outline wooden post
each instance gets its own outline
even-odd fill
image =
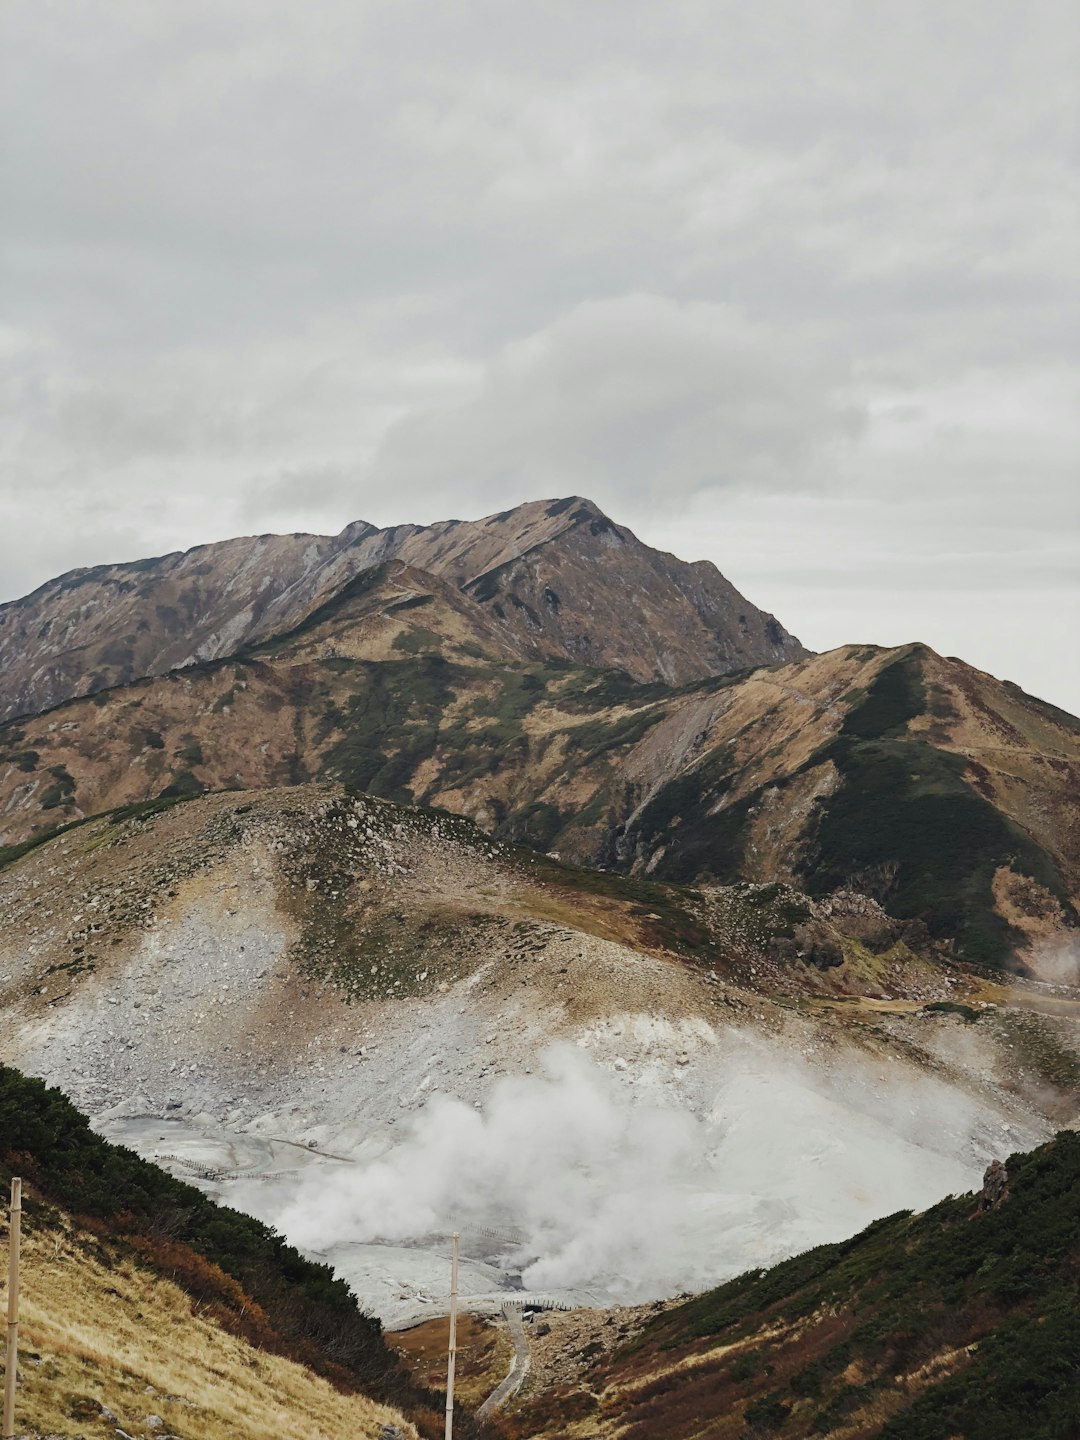
[[[454,1387],[456,1360],[456,1345],[458,1290],[458,1275],[460,1236],[458,1232],[454,1232],[452,1238],[452,1254],[447,1383],[445,1422],[445,1440],[452,1440],[453,1429]]]
[[[21,1216],[21,1178],[13,1178],[11,1184],[11,1202],[10,1215],[6,1363],[3,1411],[3,1440],[14,1440],[15,1434],[14,1412],[18,1353],[19,1275]]]

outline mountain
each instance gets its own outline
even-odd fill
[[[266,1225],[342,1276],[384,1324],[404,1327],[441,1310],[449,1229],[463,1231],[462,1295],[478,1314],[496,1314],[509,1297],[572,1306],[506,1435],[906,1435],[998,1439],[971,1410],[980,1385],[1016,1431],[1017,1364],[1035,1376],[1027,1403],[1047,1436],[1069,1433],[1053,1390],[1075,1383],[1062,1359],[1064,1294],[1038,1257],[1076,1266],[1055,1195],[1075,1182],[1073,1137],[1010,1166],[1014,1195],[1000,1215],[939,1197],[971,1188],[991,1159],[1080,1124],[1080,722],[1005,682],[919,644],[808,653],[713,570],[652,552],[583,500],[528,504],[481,522],[230,542],[140,565],[74,573],[0,612],[8,720],[0,725],[0,1059],[69,1093],[101,1140],[41,1088],[0,1071],[0,1148],[51,1201],[184,1284],[199,1282],[223,1336],[257,1343],[334,1384],[359,1387],[427,1433],[440,1424],[339,1285],[302,1262]],[[78,1240],[78,1274],[96,1314],[109,1265],[136,1263]],[[623,1348],[611,1342],[631,1307],[679,1291],[707,1291],[685,1308],[633,1311]],[[175,1301],[136,1277],[129,1304],[155,1316]],[[499,1347],[478,1327],[475,1381],[482,1386]],[[1030,1252],[1012,1219],[1021,1196],[1033,1215]],[[431,1327],[413,1349],[430,1374]]]
[[[1069,970],[1058,962],[1073,942],[1080,899],[1080,721],[1006,683],[918,644],[891,650],[848,646],[798,664],[755,674],[726,691],[700,695],[677,707],[625,758],[622,793],[604,821],[617,864],[679,881],[722,875],[795,880],[817,895],[846,884],[877,897],[898,917],[922,920],[936,937],[953,939],[959,954],[978,963],[1010,963],[1016,956],[1052,978]]]
[[[990,1174],[984,1193],[947,1197],[922,1214],[897,1212],[842,1243],[817,1248],[768,1270],[758,1270],[645,1319],[617,1312],[602,1319],[634,1335],[620,1345],[618,1330],[595,1323],[593,1340],[572,1317],[551,1317],[547,1340],[534,1341],[534,1367],[549,1371],[552,1353],[560,1360],[561,1381],[529,1395],[499,1427],[506,1440],[568,1435],[643,1440],[737,1440],[748,1437],[914,1440],[1062,1440],[1080,1431],[1080,1134],[1065,1132],[1030,1154],[1015,1154]]]
[[[840,1260],[844,1236],[900,1205],[920,1209],[972,1186],[991,1159],[1078,1123],[1077,999],[1061,989],[964,970],[919,928],[852,891],[816,899],[782,884],[688,887],[578,868],[496,842],[461,816],[411,809],[323,785],[159,800],[84,822],[10,857],[0,871],[0,1057],[55,1085],[92,1117],[94,1130],[197,1184],[218,1202],[308,1227],[292,1240],[331,1265],[390,1325],[435,1312],[446,1288],[445,1246],[431,1236],[451,1219],[466,1233],[465,1305],[494,1311],[508,1298],[551,1293],[569,1304],[607,1305],[699,1288],[819,1244],[837,1245],[814,1265]],[[159,1172],[91,1134],[66,1101],[0,1071],[0,1136],[42,1193],[186,1276],[172,1245],[190,1246],[228,1273],[280,1328],[311,1338],[313,1323],[277,1292],[267,1239],[258,1224],[167,1185]],[[750,1287],[746,1336],[696,1339],[688,1318],[647,1334],[641,1364],[667,1395],[667,1364],[708,1362],[724,1403],[789,1400],[786,1378],[841,1344],[826,1324],[801,1359],[773,1360],[769,1337],[783,1320],[796,1357],[798,1321],[764,1312],[780,1292]],[[765,1348],[754,1384],[732,1392],[724,1365],[748,1348]],[[379,1355],[376,1332],[342,1311],[332,1333],[355,1333],[365,1367]],[[824,1367],[814,1417],[857,1381]],[[873,1260],[903,1261],[911,1233],[897,1222]],[[512,1226],[523,1234],[511,1261],[482,1235]],[[403,1391],[360,1387],[422,1419]],[[598,1179],[581,1174],[580,1144],[604,1157]],[[544,1434],[543,1411],[525,1411],[516,1434]],[[585,1389],[618,1396],[617,1382],[585,1376]],[[1053,1258],[1042,1224],[1032,1221],[1031,1244]],[[549,1396],[558,1434],[572,1412]],[[294,1280],[326,1275],[287,1261]],[[693,1404],[706,1418],[713,1402],[692,1388]],[[663,1144],[645,1170],[638,1147]]]
[[[230,657],[104,691],[0,728],[0,843],[15,845],[60,823],[157,796],[335,780],[399,801],[434,804],[475,819],[499,838],[532,845],[580,863],[680,881],[788,881],[818,894],[846,885],[873,895],[899,918],[921,922],[971,962],[1025,966],[1046,978],[1067,977],[1080,902],[1080,722],[1010,685],[920,645],[886,649],[860,645],[742,674],[707,677],[684,686],[637,682],[621,670],[595,670],[560,657],[527,661],[499,617],[458,587],[399,560],[365,570],[288,632]]]
[[[1076,996],[1031,983],[966,972],[923,933],[852,892],[816,900],[782,885],[684,888],[567,866],[493,841],[466,819],[352,795],[339,786],[304,786],[161,801],[88,821],[32,848],[0,869],[1,1059],[64,1089],[103,1134],[195,1180],[217,1199],[273,1221],[345,1277],[389,1326],[416,1318],[446,1286],[445,1248],[431,1237],[454,1222],[474,1235],[526,1226],[526,1256],[511,1266],[497,1250],[471,1251],[467,1293],[498,1311],[513,1268],[529,1289],[592,1305],[698,1287],[846,1233],[902,1204],[920,1207],[974,1182],[992,1156],[1077,1121]],[[645,1251],[632,1214],[652,1215],[662,1202],[676,1237]],[[592,1180],[579,1175],[580,1147],[605,1159]],[[665,1158],[643,1169],[638,1147],[657,1143]]]
[[[807,653],[775,620],[746,601],[710,562],[687,563],[645,546],[584,499],[531,502],[478,521],[378,528],[358,521],[336,536],[270,535],[232,540],[154,559],[69,572],[22,599],[0,606],[0,718],[38,713],[70,698],[225,656],[296,627],[358,574],[394,559],[426,572],[467,595],[477,610],[492,619],[509,652],[522,659],[567,658],[586,665],[621,668],[640,681],[659,679],[676,684],[753,665],[799,658]]]
[[[308,1261],[254,1219],[216,1206],[196,1189],[98,1136],[62,1093],[0,1065],[0,1174],[5,1190],[12,1172],[24,1176],[23,1250],[24,1292],[17,1411],[21,1434],[75,1435],[107,1424],[114,1433],[199,1435],[204,1440],[264,1440],[283,1432],[328,1440],[417,1434],[401,1407],[421,1422],[423,1434],[443,1433],[428,1396],[409,1381],[372,1318],[362,1314],[343,1282]]]

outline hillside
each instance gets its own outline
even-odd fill
[[[675,880],[726,874],[795,880],[817,895],[848,883],[877,897],[898,917],[923,920],[936,937],[953,939],[959,953],[978,963],[1008,963],[1014,956],[1046,976],[1071,973],[1059,964],[1080,903],[1080,722],[1007,683],[918,645],[888,650],[852,646],[750,678],[715,702],[690,701],[666,728],[659,725],[626,760],[628,799],[607,822],[621,864]],[[678,768],[664,767],[674,747]]]
[[[1068,977],[1080,895],[1080,722],[982,672],[917,645],[886,650],[851,646],[807,659],[675,687],[639,684],[620,671],[587,669],[564,660],[522,661],[500,620],[449,584],[397,561],[365,571],[291,631],[234,657],[67,702],[46,715],[0,726],[0,843],[11,845],[70,820],[159,796],[337,780],[398,801],[438,805],[474,819],[498,837],[553,851],[576,862],[681,881],[787,880],[818,895],[845,884],[872,894],[900,919],[920,921],[967,960]]]
[[[2,1059],[64,1088],[104,1133],[196,1179],[213,1195],[272,1220],[351,1280],[386,1323],[401,1324],[445,1285],[445,1250],[432,1238],[453,1220],[487,1229],[524,1228],[529,1248],[516,1266],[484,1246],[471,1255],[466,1291],[498,1309],[509,1265],[535,1289],[593,1303],[670,1293],[844,1234],[901,1203],[919,1206],[973,1182],[991,1155],[1075,1121],[1080,1078],[1075,994],[1062,987],[997,982],[954,966],[949,951],[854,892],[816,900],[781,885],[683,888],[577,869],[496,843],[465,819],[356,796],[335,785],[169,800],[90,820],[30,849],[0,870]],[[674,1217],[673,1241],[642,1263],[633,1217],[609,1214],[614,1197],[641,1192],[642,1220],[662,1201]],[[354,1196],[371,1164],[399,1203]],[[663,1167],[640,1161],[649,1134],[667,1149]],[[579,1145],[587,1178],[571,1183]],[[516,1118],[522,1105],[534,1121],[525,1137]],[[589,1179],[591,1154],[608,1157]]]
[[[12,1171],[24,1177],[21,1358],[18,1414],[22,1425],[50,1435],[77,1436],[108,1421],[135,1435],[165,1432],[207,1440],[273,1440],[285,1433],[315,1440],[418,1433],[400,1412],[402,1403],[436,1433],[426,1396],[407,1380],[373,1320],[361,1313],[344,1285],[324,1268],[309,1263],[255,1220],[216,1206],[197,1190],[96,1135],[62,1093],[0,1066],[0,1180],[6,1189]],[[370,1397],[397,1402],[393,1410]]]
[[[392,1426],[401,1437],[417,1433],[399,1411],[339,1392],[304,1366],[257,1350],[207,1318],[187,1292],[121,1245],[104,1242],[50,1209],[46,1218],[25,1212],[30,1228],[23,1245],[24,1272],[31,1289],[22,1306],[23,1355],[18,1396],[19,1435],[28,1440],[116,1433],[116,1425],[132,1437],[171,1435],[182,1440],[276,1440],[284,1434],[300,1440],[377,1440]]]
[[[1013,1154],[1006,1163],[1009,1196],[1003,1204],[976,1194],[945,1198],[921,1215],[900,1211],[841,1244],[819,1247],[769,1270],[755,1271],[656,1315],[613,1318],[632,1338],[620,1347],[613,1331],[589,1341],[573,1317],[551,1317],[549,1339],[535,1342],[540,1369],[550,1351],[561,1355],[562,1382],[526,1395],[500,1428],[507,1440],[532,1440],[543,1435],[651,1440],[738,1440],[748,1436],[793,1440],[823,1435],[845,1440],[1061,1440],[1080,1432],[1080,1134],[1065,1132],[1030,1154]]]
[[[225,656],[292,629],[371,567],[397,560],[461,592],[475,615],[499,631],[501,646],[518,659],[560,658],[591,666],[618,667],[641,682],[659,679],[676,684],[755,665],[800,657],[807,652],[773,617],[756,609],[708,562],[687,563],[647,547],[585,500],[536,501],[474,522],[445,521],[431,526],[402,525],[381,530],[359,521],[335,536],[270,535],[233,540],[148,560],[73,571],[45,584],[32,594],[0,607],[0,719],[38,713],[76,696]]]

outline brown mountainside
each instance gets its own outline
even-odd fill
[[[680,688],[635,683],[624,672],[572,666],[565,658],[526,660],[499,615],[453,584],[397,561],[364,571],[292,631],[241,654],[68,702],[43,716],[0,726],[0,844],[16,844],[59,824],[159,795],[340,780],[361,791],[464,813],[498,835],[584,863],[690,883],[706,879],[789,880],[819,893],[853,884],[979,961],[1049,965],[1080,906],[1080,723],[1009,685],[918,645],[891,650],[855,646],[738,676],[711,677]]]
[[[709,562],[688,563],[650,549],[584,499],[531,502],[479,521],[379,529],[359,521],[335,536],[273,535],[236,539],[154,559],[71,572],[0,608],[0,717],[37,713],[70,698],[226,655],[294,628],[358,574],[394,558],[459,588],[490,618],[521,658],[569,658],[591,665],[619,667],[639,681],[685,682],[752,666],[799,658],[807,652],[774,618],[753,607]]]

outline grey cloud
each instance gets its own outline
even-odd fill
[[[292,529],[291,517],[308,517],[303,523],[308,528],[313,528],[312,522],[326,524],[328,518],[348,514],[361,491],[356,468],[344,464],[326,463],[291,467],[256,477],[246,487],[236,515],[243,526],[261,524],[269,515],[284,529]],[[340,528],[330,518],[332,528]],[[363,515],[357,514],[351,518],[363,519]]]
[[[833,640],[843,605],[824,605],[836,553],[896,553],[888,603],[900,623],[950,611],[959,575],[977,596],[982,629],[959,628],[991,658],[1022,590],[1034,614],[1038,548],[1075,531],[1079,190],[1074,152],[1080,16],[1071,0],[827,1],[796,7],[779,0],[597,0],[597,4],[343,0],[195,0],[173,7],[128,0],[8,0],[0,49],[5,218],[0,254],[10,344],[0,338],[4,474],[0,486],[0,592],[9,596],[61,569],[273,526],[335,529],[358,515],[383,523],[481,511],[535,495],[581,490],[671,548],[700,553],[700,512],[723,506],[732,523],[709,528],[711,558],[732,574],[754,553],[753,596],[814,645]],[[1060,603],[1019,659],[1062,689],[1068,643]],[[786,526],[798,511],[815,539],[789,560],[806,585],[788,586]],[[1018,564],[1007,557],[1017,513],[1034,531]],[[864,614],[865,593],[853,571],[847,593]],[[935,582],[943,548],[958,558]]]
[[[832,444],[855,439],[863,423],[859,410],[837,398],[845,376],[828,374],[771,332],[751,325],[731,307],[703,304],[680,305],[654,295],[635,295],[585,303],[537,333],[504,348],[485,369],[476,392],[460,405],[407,416],[389,430],[373,466],[376,477],[387,484],[426,487],[451,477],[485,495],[495,495],[508,484],[527,492],[615,489],[629,500],[720,487],[797,488],[827,477],[822,464]]]

